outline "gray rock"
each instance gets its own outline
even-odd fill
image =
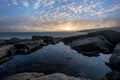
[[[90,54],[91,52],[96,52],[109,53],[110,51],[110,46],[113,45],[109,43],[104,37],[105,36],[98,36],[94,37],[82,39],[79,39],[75,40],[68,44],[68,45],[72,46],[70,47],[76,50],[79,52],[86,53],[86,54]],[[93,53],[91,54],[95,55]],[[96,56],[96,53],[95,54]]]
[[[10,76],[4,78],[1,80],[29,80],[35,78],[40,77],[44,75],[43,73],[37,73],[33,72],[29,73],[25,72],[26,73],[21,73]]]
[[[85,79],[83,78],[81,79],[69,76],[59,73],[55,73],[55,74],[48,75],[41,77],[33,79],[31,80],[91,80],[89,79]]]
[[[10,50],[13,48],[13,45],[7,45],[5,46],[0,46],[0,59],[8,55],[9,55],[8,52]]]
[[[116,54],[116,53],[120,54],[120,43],[118,43],[114,49],[114,53]]]
[[[61,73],[56,73],[48,75],[44,75],[43,73],[37,73],[33,72],[29,73],[25,72],[27,73],[21,73],[10,76],[4,78],[1,80],[91,80],[89,79],[81,78],[81,79],[69,76],[65,75]]]
[[[113,30],[100,30],[102,31],[91,32],[87,34],[91,36],[97,35],[101,35],[104,36],[107,40],[113,44],[116,44],[120,42],[120,32]]]

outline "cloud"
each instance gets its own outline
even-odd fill
[[[28,7],[29,3],[25,0],[22,1],[23,5],[23,6]]]
[[[56,2],[53,0],[44,0],[43,2],[44,6],[48,6],[54,4]]]
[[[13,0],[13,4],[15,5],[19,5],[18,4],[16,0]]]
[[[116,10],[119,10],[120,8],[120,4],[118,4],[116,5],[111,6],[108,10],[104,11],[106,12],[112,12]]]
[[[34,9],[38,9],[40,5],[42,0],[37,0],[35,4],[34,5]]]

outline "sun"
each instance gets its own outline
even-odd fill
[[[71,31],[72,30],[71,26],[65,26],[64,29],[66,31]]]

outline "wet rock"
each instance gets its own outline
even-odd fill
[[[21,73],[10,76],[4,78],[1,80],[29,80],[39,77],[43,76],[45,74],[41,73],[31,72],[30,73],[26,72],[25,73]]]
[[[43,45],[44,44],[43,40],[38,40],[34,41],[29,41],[21,42],[14,44],[14,49],[12,51],[13,54],[18,53],[27,53]]]
[[[112,70],[115,70],[120,71],[120,42],[115,48],[113,53],[111,57],[110,58],[108,66],[111,67]]]
[[[111,44],[103,37],[105,36],[95,36],[97,37],[92,37],[83,39],[79,39],[75,40],[68,44],[68,45],[72,46],[70,47],[78,51],[79,52],[80,52],[86,55],[98,55],[99,52],[105,53],[109,53],[110,52]]]
[[[116,71],[113,72],[109,72],[105,74],[105,76],[100,80],[120,80],[120,72],[114,72]]]
[[[108,41],[115,45],[120,42],[120,32],[113,30],[104,30],[100,31],[92,32],[88,33],[89,36],[93,36],[98,35],[96,36],[100,35],[104,36]]]
[[[87,79],[81,78],[81,79],[69,76],[59,73],[55,73],[55,74],[48,75],[41,77],[33,79],[31,80],[89,80],[91,79]]]

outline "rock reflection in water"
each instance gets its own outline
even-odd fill
[[[72,50],[69,46],[63,45],[65,44],[61,42],[55,45],[49,45],[42,48],[42,49],[37,51],[32,54],[26,55],[19,55],[12,57],[14,58],[5,63],[0,66],[0,77],[1,77],[17,73],[22,72],[27,72],[32,71],[50,73],[59,72],[66,73],[66,74],[79,77],[80,76],[84,76],[93,79],[97,80],[101,78],[107,72],[111,70],[103,63],[109,60],[110,55],[106,55],[102,54],[100,56],[96,57],[91,57],[83,56],[83,55],[78,53],[74,50]]]

